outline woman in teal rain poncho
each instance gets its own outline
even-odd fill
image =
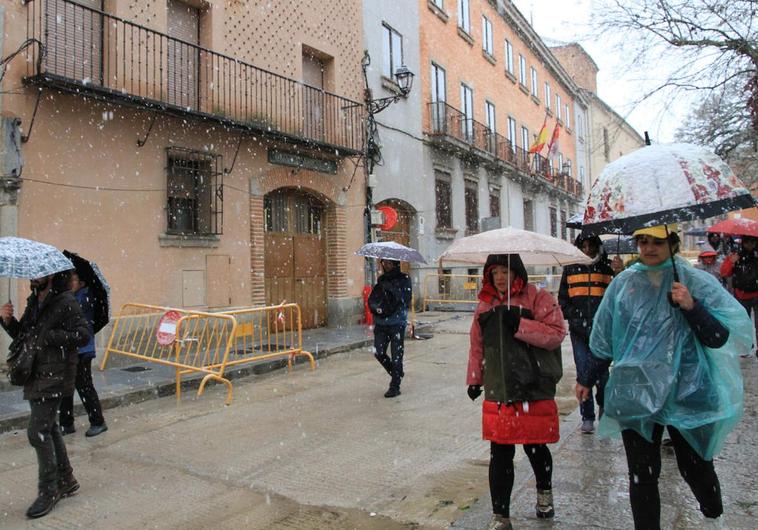
[[[621,433],[627,457],[630,480],[630,500],[636,529],[660,529],[660,504],[658,481],[661,467],[660,444],[665,426],[672,440],[680,473],[692,490],[707,521],[716,525],[723,511],[719,481],[712,460],[722,447],[728,434],[740,419],[743,400],[743,389],[738,357],[752,348],[752,324],[742,306],[709,273],[693,268],[682,258],[674,258],[680,282],[675,282],[670,247],[676,254],[680,242],[674,225],[642,229],[634,233],[640,252],[640,260],[615,278],[609,287],[595,317],[589,346],[596,358],[593,372],[577,383],[577,398],[581,401],[587,398],[594,375],[612,362],[612,368],[605,392],[605,406],[598,430],[600,436]]]

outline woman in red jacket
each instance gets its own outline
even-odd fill
[[[470,348],[467,379],[469,397],[474,400],[481,394],[484,385],[485,399],[483,405],[483,438],[491,442],[489,477],[493,514],[488,530],[511,529],[509,507],[514,478],[515,444],[522,444],[535,474],[537,486],[536,516],[540,518],[552,518],[554,514],[551,479],[552,473],[552,457],[546,444],[558,442],[559,426],[557,405],[554,399],[556,385],[562,374],[560,346],[566,334],[564,318],[557,302],[551,294],[529,283],[525,267],[517,254],[489,256],[484,268],[483,286],[470,331]]]

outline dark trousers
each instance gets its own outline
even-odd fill
[[[493,512],[504,517],[510,517],[510,499],[514,481],[514,466],[513,461],[515,454],[515,445],[498,444],[491,442],[491,456],[489,468],[489,481]],[[551,479],[552,475],[552,458],[549,448],[544,444],[539,445],[524,445],[523,447],[535,475],[537,488],[541,490],[547,490],[552,489]]]
[[[99,426],[104,424],[101,406],[98,395],[93,383],[91,366],[92,358],[80,358],[77,367],[75,386],[77,392],[88,415],[90,424],[94,426]],[[60,408],[60,425],[69,427],[74,425],[73,406],[73,395],[62,397]]]
[[[661,453],[660,444],[664,426],[656,425],[653,432],[653,441],[649,442],[634,430],[622,430],[622,436],[627,458],[630,482],[630,497],[635,529],[654,530],[660,529],[660,500],[658,482],[661,469]],[[675,453],[680,474],[692,490],[700,506],[700,510],[706,517],[715,518],[723,513],[720,485],[712,461],[703,460],[676,429],[671,426],[667,427]]]
[[[391,377],[391,385],[399,387],[401,380],[404,375],[403,365],[405,324],[388,326],[375,325],[374,330],[374,337],[375,357],[378,361]],[[391,360],[387,353],[387,349],[391,344]]]
[[[593,363],[592,355],[587,340],[579,335],[571,332],[570,335],[577,374],[580,380],[587,380],[596,363]],[[593,382],[596,389],[596,400],[599,408],[604,407],[604,388],[609,376],[607,367],[600,375],[598,380]],[[590,387],[589,398],[580,404],[580,411],[583,420],[596,420],[592,390]]]
[[[758,343],[758,326],[756,323],[756,318],[758,314],[758,298],[754,298],[749,300],[738,300],[740,303],[746,310],[753,323],[755,332],[755,341],[753,345],[754,351]],[[758,355],[758,350],[755,354]]]
[[[66,448],[58,425],[56,421],[61,398],[47,398],[29,400],[31,411],[27,433],[29,442],[36,452],[38,463],[38,486],[39,492],[52,492],[57,491],[59,479],[63,479],[72,473],[72,469],[67,454]]]

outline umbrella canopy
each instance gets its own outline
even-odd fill
[[[580,212],[571,216],[565,223],[567,228],[574,229],[581,229],[584,217],[584,212]]]
[[[439,258],[440,262],[445,261],[478,264],[484,264],[489,254],[519,254],[525,265],[561,266],[576,263],[589,264],[592,260],[577,248],[566,241],[542,234],[518,229],[511,227],[507,227],[481,233],[455,240],[445,252]]]
[[[707,148],[690,144],[667,144],[643,147],[607,165],[591,189],[588,199],[583,222],[583,231],[587,233],[630,233],[639,228],[712,217],[733,210],[752,207],[755,203],[749,192],[724,161]]]
[[[94,311],[93,320],[94,333],[100,331],[109,321],[109,303],[110,287],[104,276],[97,265],[94,261],[90,261],[68,250],[63,250],[64,255],[71,260],[76,270],[77,274],[82,281],[86,282]]]
[[[50,245],[27,239],[15,237],[0,237],[0,276],[29,279],[40,278],[74,268],[73,264],[61,251]]]
[[[707,233],[716,233],[733,236],[745,236],[758,237],[758,222],[750,219],[742,218],[737,218],[733,219],[728,219],[720,222],[707,229]]]
[[[355,254],[361,256],[373,258],[411,262],[412,263],[421,263],[425,264],[426,262],[422,255],[416,250],[393,241],[388,241],[384,242],[369,243],[362,246]]]
[[[688,236],[701,237],[705,236],[707,232],[705,228],[693,228],[695,229],[685,230],[684,235]]]

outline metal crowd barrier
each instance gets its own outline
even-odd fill
[[[310,353],[302,350],[302,328],[299,305],[288,304],[213,313],[128,303],[123,305],[115,321],[101,365],[101,370],[105,370],[110,354],[117,354],[143,361],[174,367],[176,371],[176,400],[181,398],[181,376],[193,373],[205,374],[200,383],[197,395],[202,395],[209,379],[220,382],[227,386],[226,405],[230,404],[233,396],[232,384],[224,375],[227,368],[271,358],[287,356],[289,370],[296,355],[303,355],[309,359],[312,371],[316,362]],[[176,317],[175,321],[164,321],[168,313]]]
[[[424,277],[422,290],[423,294],[422,308],[426,312],[430,306],[446,305],[448,306],[457,305],[461,306],[470,305],[472,310],[478,302],[477,296],[482,287],[482,275],[429,273]],[[560,286],[561,275],[533,275],[529,274],[529,281],[543,288],[556,295]]]

